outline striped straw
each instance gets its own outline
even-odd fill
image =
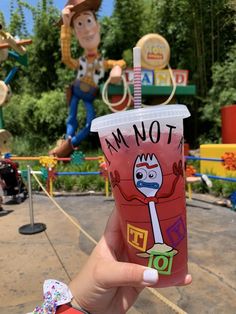
[[[134,75],[134,108],[136,109],[141,108],[142,100],[142,93],[141,74],[141,48],[139,47],[134,47],[133,50],[133,57]]]

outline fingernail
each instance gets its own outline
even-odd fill
[[[147,268],[143,273],[143,281],[150,284],[154,284],[157,283],[158,279],[158,274],[157,270],[151,268]]]

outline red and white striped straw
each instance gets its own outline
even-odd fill
[[[139,47],[134,47],[133,50],[133,61],[134,79],[134,108],[137,109],[142,107],[142,93],[141,74],[141,48]]]

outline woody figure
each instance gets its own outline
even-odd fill
[[[66,157],[70,155],[87,136],[89,133],[92,120],[96,117],[93,103],[97,93],[99,80],[104,77],[105,71],[111,68],[110,77],[112,83],[118,83],[121,78],[122,70],[125,66],[125,62],[122,60],[117,61],[113,60],[104,60],[98,51],[98,47],[100,43],[100,26],[96,18],[95,12],[97,12],[101,4],[101,0],[69,0],[62,11],[61,42],[62,60],[70,69],[77,70],[77,76],[72,85],[71,96],[69,103],[69,114],[66,123],[66,138],[56,147],[50,153],[58,157]],[[78,59],[72,58],[70,49],[72,28],[80,46],[84,49],[84,54]],[[83,101],[86,111],[86,124],[84,128],[78,130],[77,114],[78,104],[81,99]]]

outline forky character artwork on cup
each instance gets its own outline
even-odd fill
[[[153,234],[154,241],[154,245],[145,252],[137,253],[138,256],[146,258],[150,256],[153,252],[166,253],[171,253],[172,256],[177,254],[178,252],[175,248],[165,243],[162,232],[160,222],[158,216],[158,207],[159,199],[164,198],[168,198],[174,193],[176,185],[179,179],[183,174],[182,162],[181,159],[178,163],[174,162],[172,168],[175,177],[172,183],[170,190],[166,193],[158,195],[163,183],[163,175],[161,167],[157,157],[153,154],[141,154],[143,155],[138,155],[134,163],[133,174],[134,184],[137,190],[142,193],[143,197],[140,195],[131,195],[129,196],[124,192],[119,184],[120,180],[120,176],[117,170],[114,171],[114,175],[110,172],[110,177],[113,188],[118,187],[123,197],[128,201],[137,200],[143,204],[147,204],[149,211],[151,222]]]

